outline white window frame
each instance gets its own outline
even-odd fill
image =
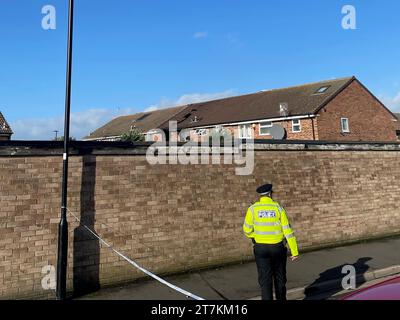
[[[195,132],[196,135],[200,136],[204,136],[208,135],[208,129],[196,129]]]
[[[341,128],[341,132],[344,133],[350,133],[349,123],[349,119],[347,118],[341,118],[340,122]],[[343,120],[346,120],[347,128],[344,128],[343,124]]]
[[[152,133],[146,133],[145,136],[145,141],[148,142],[153,142],[153,140],[154,134]]]
[[[263,121],[265,122],[260,122],[259,125],[259,135],[262,136],[270,135],[270,133],[263,133],[262,134],[261,129],[269,128],[273,127],[273,122],[271,121]],[[267,122],[268,124],[268,125],[266,124]]]
[[[318,89],[317,90],[315,93],[316,94],[323,94],[332,86],[325,85],[327,86],[323,86]]]
[[[253,138],[252,129],[253,131],[252,125],[248,124],[242,124],[244,125],[239,125],[238,128],[239,135],[239,139],[251,139]],[[246,128],[246,133],[249,133],[250,131],[250,136],[246,134],[247,135],[243,135],[242,128]]]
[[[292,122],[292,132],[295,133],[300,133],[302,131],[301,120],[299,119],[293,119]],[[295,130],[295,126],[297,126],[300,128],[297,130]],[[298,121],[297,122],[297,123],[294,122]]]

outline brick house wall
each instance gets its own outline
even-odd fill
[[[286,131],[288,140],[318,140],[318,132],[317,123],[315,119],[300,119],[301,131],[299,132],[293,132],[292,124],[292,120],[282,121],[274,121],[273,124],[277,124],[282,126]],[[252,134],[254,139],[272,139],[272,136],[268,135],[260,135],[260,122],[255,122],[251,125],[252,129]],[[198,136],[195,132],[195,130],[190,130],[190,136],[191,140],[197,142],[206,140],[209,138],[206,136]],[[239,125],[230,126],[228,125],[223,127],[228,130],[229,130],[232,135],[237,138],[239,137]],[[212,130],[212,128],[206,130]]]
[[[267,149],[255,151],[255,171],[249,176],[235,176],[235,165],[151,165],[146,161],[145,152],[128,154],[129,149],[112,149],[100,148],[97,153],[71,157],[69,176],[69,208],[116,248],[145,267],[159,274],[172,273],[253,259],[252,246],[242,233],[242,224],[247,207],[258,198],[254,191],[258,185],[270,180],[275,186],[275,198],[285,207],[296,234],[300,250],[320,247],[400,232],[400,169],[398,162],[400,151],[373,150],[353,151],[290,149],[291,145],[280,145],[280,151],[266,145]],[[62,171],[61,150],[46,156],[43,150],[31,150],[31,156],[17,155],[30,148],[8,149],[4,147],[0,149],[0,298],[54,297],[54,292],[42,290],[41,282],[44,276],[41,269],[48,265],[56,265],[57,239],[60,210],[61,175]],[[86,233],[80,225],[69,215],[69,245],[68,288],[70,292],[85,285],[115,285],[143,277],[141,273],[111,252]]]
[[[398,122],[397,120],[396,126],[396,130],[397,140],[400,141],[400,113],[395,113],[395,117],[396,115]]]
[[[272,123],[282,126],[286,131],[288,140],[313,140],[313,136],[312,121],[311,119],[299,119],[301,126],[301,132],[293,132],[292,124],[292,120],[282,121],[275,121]],[[273,136],[265,135],[260,135],[260,122],[255,122],[252,126],[254,139],[271,139]],[[238,126],[230,126],[232,127],[227,126],[231,132],[234,132],[235,136],[238,136]],[[314,133],[317,141],[318,135],[317,129],[315,126],[315,120],[314,123]]]
[[[301,131],[299,132],[293,132],[292,124],[292,120],[282,121],[276,121],[272,123],[282,126],[286,131],[288,140],[318,140],[318,131],[316,125],[316,121],[311,119],[300,119]],[[254,135],[255,139],[271,139],[272,137],[259,134],[260,130],[259,128],[260,126],[258,122],[254,130]],[[314,129],[313,128],[313,121],[314,123]]]
[[[322,109],[317,113],[318,133],[320,140],[368,141],[397,141],[396,132],[397,123],[392,115],[355,79],[351,84],[340,93]],[[341,118],[348,118],[350,133],[341,133]]]

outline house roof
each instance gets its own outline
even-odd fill
[[[13,134],[13,132],[11,128],[4,117],[2,113],[0,111],[0,134]]]
[[[347,77],[345,78],[330,80],[273,90],[265,90],[255,93],[189,105],[170,120],[176,120],[178,123],[178,129],[198,127],[265,119],[278,118],[282,117],[280,113],[280,103],[287,103],[289,113],[288,116],[294,116],[314,114],[353,81],[356,77]],[[161,129],[168,129],[168,121],[161,125]],[[318,89],[327,88],[323,93],[317,93]]]
[[[249,121],[257,121],[265,119],[281,118],[280,103],[286,103],[288,107],[288,116],[298,116],[315,114],[334,98],[356,78],[352,77],[343,78],[323,81],[279,89],[265,90],[255,93],[177,107],[148,112],[144,112],[127,116],[118,117],[92,133],[84,139],[94,139],[119,136],[129,131],[132,125],[144,132],[158,128],[168,131],[170,119],[178,122],[178,129],[211,126],[221,124],[237,123]],[[398,117],[400,114],[391,114]]]
[[[162,123],[163,123],[185,108],[187,106],[181,106],[148,112],[143,112],[132,115],[124,116],[119,117],[114,119],[98,129],[93,132],[88,136],[83,139],[95,139],[107,137],[111,137],[120,136],[127,132],[131,129],[132,125],[144,133],[150,130],[159,128]]]

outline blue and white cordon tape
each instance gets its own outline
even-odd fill
[[[142,267],[134,261],[124,255],[115,249],[98,235],[87,226],[81,222],[81,220],[73,213],[67,208],[68,212],[90,233],[95,237],[102,243],[112,251],[132,265],[143,272],[144,273],[174,290],[184,295],[189,298],[191,298],[195,300],[206,300],[202,298],[189,292],[170,283]]]

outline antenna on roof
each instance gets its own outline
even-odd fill
[[[196,116],[190,120],[192,121],[190,122],[194,123],[199,122],[199,118]]]
[[[284,102],[282,103],[280,103],[280,115],[283,117],[285,117],[289,115],[289,110],[288,103]]]

